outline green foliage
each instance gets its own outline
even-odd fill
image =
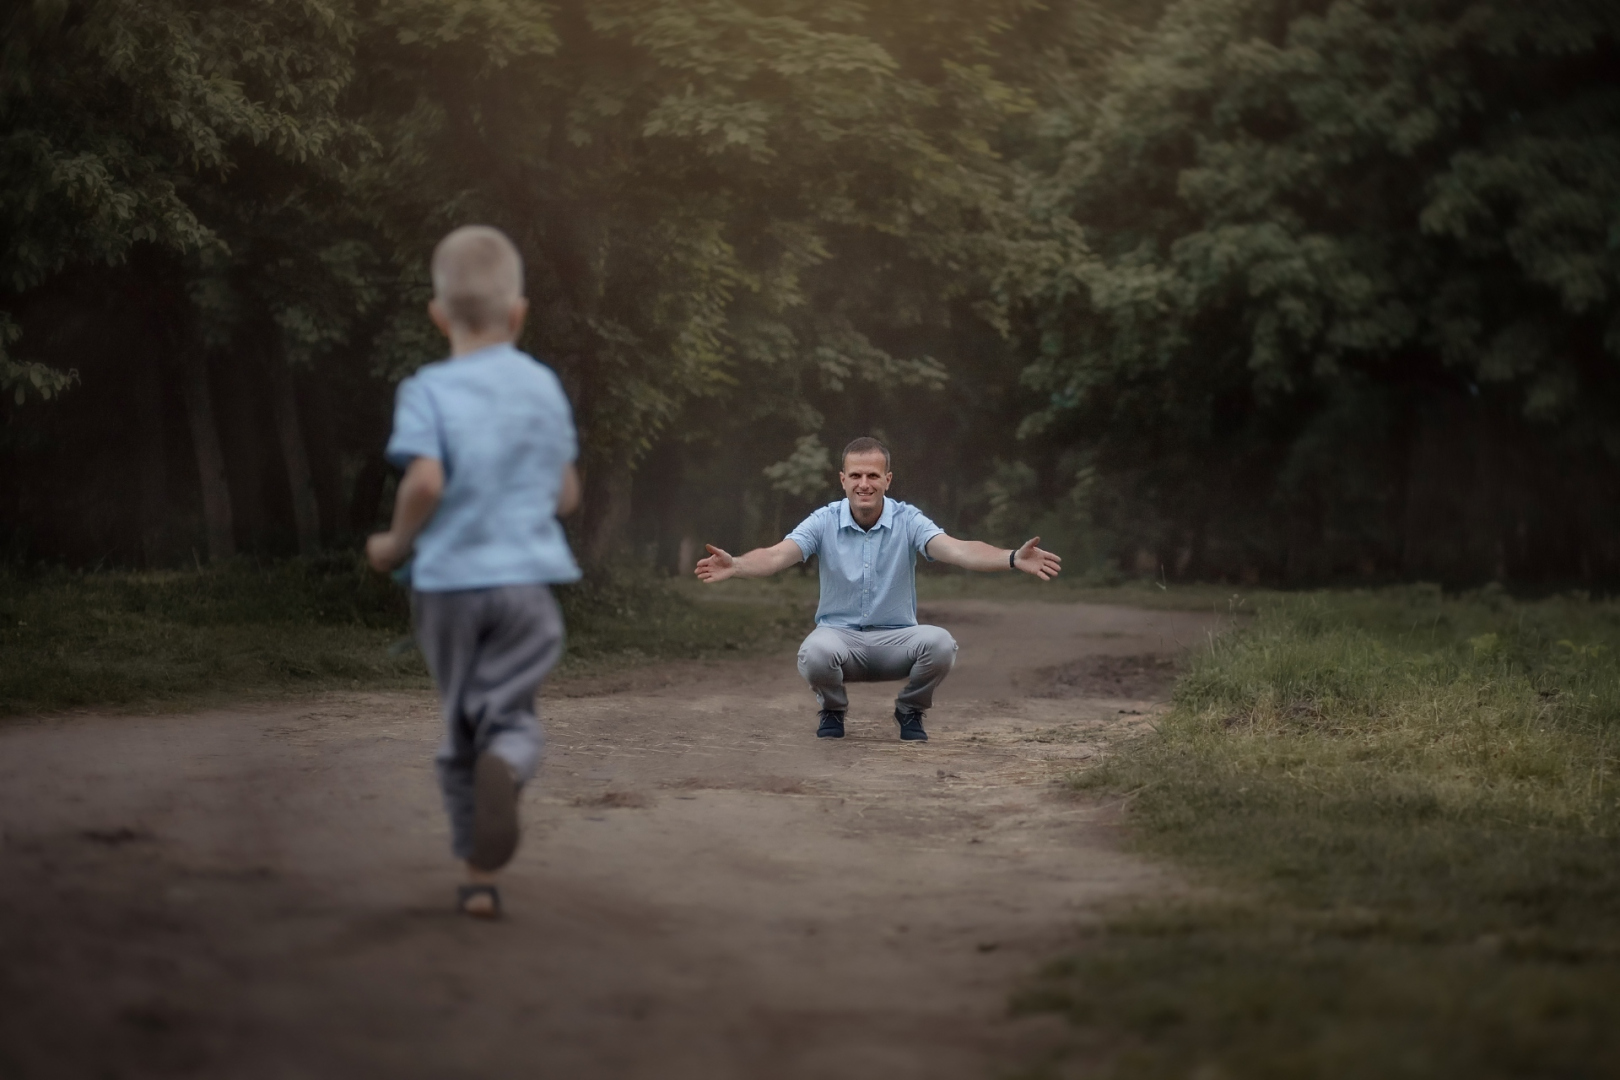
[[[1430,350],[1483,382],[1513,382],[1526,409],[1573,409],[1580,342],[1600,342],[1610,322],[1617,265],[1612,236],[1620,203],[1620,91],[1601,78],[1581,78],[1620,32],[1620,19],[1607,9],[1565,4],[1531,14],[1515,5],[1337,2],[1320,11],[1255,0],[1175,5],[1141,52],[1119,65],[1089,136],[1072,144],[1055,182],[1059,203],[1087,224],[1097,260],[1077,268],[1100,319],[1090,352],[1070,353],[1056,338],[1037,377],[1051,387],[1057,406],[1083,401],[1093,380],[1199,362],[1236,365],[1261,396],[1280,394],[1410,350]]]
[[[77,370],[59,371],[41,363],[19,360],[11,356],[6,348],[20,337],[20,330],[7,314],[0,312],[0,396],[10,391],[17,405],[23,404],[30,390],[47,400],[71,386],[78,378]]]
[[[813,500],[834,490],[831,480],[840,470],[833,462],[829,450],[815,433],[798,438],[793,453],[786,458],[765,468],[764,474],[770,481],[773,489],[807,500]]]
[[[318,2],[278,3],[250,0],[227,3],[25,0],[8,13],[0,62],[0,113],[6,120],[0,155],[9,182],[0,198],[0,277],[13,291],[24,291],[77,264],[120,264],[142,243],[177,254],[210,252],[223,257],[229,249],[200,206],[199,186],[226,183],[255,149],[266,155],[255,165],[279,161],[317,169],[357,136],[352,125],[337,114],[338,99],[352,77],[353,14],[346,6]]]
[[[797,644],[814,624],[815,597],[790,588],[765,587],[730,596],[710,588],[695,588],[652,575],[643,567],[625,566],[601,569],[581,583],[556,590],[567,623],[568,653],[561,673],[566,676],[648,661],[727,657],[786,649]]]
[[[1620,796],[1614,780],[1620,761],[1620,679],[1611,660],[1620,644],[1620,607],[1573,597],[1521,604],[1494,590],[1450,600],[1432,588],[1386,592],[1268,598],[1254,623],[1195,658],[1158,733],[1123,749],[1109,765],[1080,779],[1084,787],[1125,793],[1135,834],[1146,849],[1174,856],[1221,889],[1211,900],[1178,899],[1123,916],[1032,991],[1026,1005],[1067,1011],[1120,1076],[1182,1075],[1199,1066],[1214,1075],[1424,1076],[1597,1075],[1616,1052],[1616,989],[1620,989]]]
[[[944,322],[949,300],[973,285],[968,266],[998,257],[992,219],[1008,217],[1007,170],[990,143],[1026,101],[984,65],[1018,8],[1000,12],[972,5],[866,8],[775,3],[602,2],[561,10],[518,4],[478,6],[479,11],[523,8],[536,31],[523,49],[502,37],[500,62],[468,63],[496,41],[466,24],[463,9],[416,8],[387,16],[396,34],[368,42],[366,97],[382,105],[370,121],[387,149],[366,175],[367,195],[409,273],[417,276],[433,238],[453,222],[479,216],[508,228],[530,255],[530,290],[540,301],[530,334],[536,351],[556,361],[577,398],[589,463],[629,468],[698,399],[737,400],[750,423],[785,419],[805,435],[821,423],[804,396],[817,387],[938,386],[945,371],[926,355],[904,355],[876,343],[897,329]],[[428,357],[401,347],[383,359],[390,371],[406,370]],[[732,433],[735,417],[713,429],[682,431],[685,440]],[[432,84],[414,77],[423,66],[442,73]]]
[[[938,409],[963,322],[1004,321],[988,291],[1030,249],[1011,156],[1068,47],[1107,22],[1096,10],[1054,12],[1029,2],[810,6],[793,0],[602,0],[557,6],[526,0],[348,2],[29,0],[8,13],[0,79],[1,155],[12,182],[0,197],[0,312],[44,367],[0,359],[0,389],[62,390],[74,365],[83,380],[140,388],[149,409],[184,371],[188,402],[286,387],[283,368],[297,370],[299,402],[360,416],[332,439],[350,459],[313,462],[333,491],[381,435],[388,383],[444,352],[423,314],[430,247],[451,226],[478,219],[506,228],[527,255],[533,314],[524,344],[559,369],[574,400],[585,450],[588,553],[604,555],[633,471],[656,449],[747,447],[750,484],[798,499],[807,481],[769,488],[759,471],[828,423],[871,427],[866,402],[915,416],[918,398]],[[227,462],[237,530],[258,547],[265,480],[241,476],[255,466]],[[216,532],[225,528],[217,471],[204,469]],[[116,344],[88,332],[97,321],[131,328]],[[287,394],[279,394],[273,423],[288,451]],[[22,441],[51,423],[28,416]],[[226,445],[228,459],[262,456]]]
[[[1100,99],[1082,101],[1059,160],[1031,198],[1037,214],[1084,230],[1088,251],[1051,268],[1037,285],[1028,340],[1039,353],[1025,377],[1046,399],[1025,430],[1098,448],[1108,472],[1135,487],[1138,534],[1153,543],[1154,517],[1167,518],[1192,548],[1226,548],[1206,561],[1241,566],[1256,525],[1283,535],[1263,539],[1271,566],[1307,557],[1424,570],[1423,531],[1450,529],[1431,560],[1453,576],[1482,576],[1456,517],[1508,548],[1495,562],[1550,560],[1571,464],[1580,462],[1580,488],[1611,484],[1620,447],[1609,435],[1620,400],[1613,367],[1620,356],[1620,93],[1612,63],[1620,19],[1607,5],[1353,1],[1301,5],[1277,0],[1192,0],[1175,5],[1110,72]],[[1441,441],[1551,447],[1564,468],[1482,463],[1477,493],[1457,461],[1429,461],[1425,430]],[[1441,502],[1462,485],[1463,512],[1430,522],[1400,498]]]
[[[984,507],[980,527],[984,540],[1014,547],[1033,537],[1041,537],[1043,547],[1063,555],[1065,576],[1109,577],[1117,572],[1108,536],[1099,528],[1094,511],[1095,468],[1088,462],[1078,462],[1071,457],[1059,461],[1057,471],[1067,486],[1053,497],[1046,497],[1039,472],[1026,461],[996,461],[995,468],[978,493]]]
[[[30,396],[170,405],[182,370],[187,400],[275,397],[274,418],[235,416],[243,443],[276,433],[287,477],[255,476],[258,447],[225,447],[241,543],[271,549],[274,481],[320,486],[327,540],[374,518],[389,383],[444,351],[423,315],[430,245],[452,225],[483,219],[510,231],[526,254],[534,308],[524,344],[561,372],[582,426],[587,495],[582,548],[597,561],[627,528],[668,562],[698,527],[758,541],[817,489],[805,447],[881,431],[902,451],[904,491],[954,527],[1042,531],[1091,562],[1216,578],[1598,578],[1620,576],[1620,438],[1620,307],[1620,90],[1612,62],[1619,24],[1605,5],[1405,0],[1193,0],[1165,5],[1089,0],[810,5],[796,0],[456,0],[221,0],[22,0],[0,16],[0,393],[19,475],[11,539],[92,561],[122,536],[192,532],[193,483],[148,484],[113,526],[22,521],[77,477],[41,462],[72,439],[20,403]],[[149,474],[179,472],[159,421],[131,433],[86,406],[82,427],[109,432],[99,462],[160,458]],[[218,467],[199,466],[217,533],[225,528]],[[292,404],[323,443],[300,465]]]
[[[242,560],[194,571],[0,573],[0,715],[79,707],[172,707],[238,701],[243,695],[266,696],[329,690],[429,688],[427,673],[411,641],[408,597],[396,584],[346,555],[257,564]],[[815,599],[771,589],[749,595],[747,603],[707,603],[713,594],[688,595],[641,571],[606,571],[583,583],[556,590],[568,627],[567,651],[558,675],[563,678],[652,661],[746,654],[797,641],[811,621]]]
[[[0,582],[0,709],[11,714],[79,706],[145,706],[212,702],[242,695],[323,689],[425,687],[427,674],[416,656],[389,648],[408,632],[409,611],[403,594],[387,580],[345,558],[260,566],[243,563],[197,571],[5,574]]]

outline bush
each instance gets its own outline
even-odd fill
[[[371,572],[356,555],[334,554],[315,558],[259,563],[241,560],[197,571],[0,573],[0,714],[86,706],[200,703],[249,695],[316,690],[426,688],[427,672],[411,641],[408,594],[387,577]],[[762,592],[749,604],[697,603],[666,579],[620,569],[556,590],[569,630],[563,672],[653,659],[699,657],[775,646],[809,623],[803,601],[790,594]]]

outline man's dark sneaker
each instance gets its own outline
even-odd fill
[[[820,723],[816,733],[818,738],[843,738],[845,733],[844,728],[844,713],[835,711],[824,710],[820,712]]]
[[[896,707],[895,716],[900,728],[900,738],[904,741],[927,741],[928,737],[922,722],[925,714],[919,710],[908,710]]]

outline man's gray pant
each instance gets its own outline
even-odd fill
[[[542,751],[542,731],[534,709],[537,689],[562,656],[564,629],[560,610],[546,585],[521,585],[445,592],[414,592],[412,605],[417,638],[440,695],[445,724],[445,738],[434,759],[452,832],[452,850],[457,858],[466,859],[472,854],[474,811],[474,765],[479,754],[491,752],[508,764],[520,785],[534,777]]]
[[[841,712],[848,710],[846,682],[908,680],[896,699],[898,708],[927,711],[931,706],[934,691],[954,666],[958,645],[949,632],[938,626],[920,625],[892,629],[856,630],[819,626],[804,640],[798,654],[798,669],[816,695],[822,710]]]

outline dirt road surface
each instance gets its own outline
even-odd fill
[[[847,739],[814,739],[814,704],[787,656],[641,669],[617,678],[557,684],[543,702],[549,746],[541,774],[524,796],[525,840],[502,886],[509,918],[483,924],[452,914],[454,875],[430,764],[440,722],[429,695],[339,694],[237,710],[162,716],[68,716],[0,725],[0,1075],[7,1080],[458,1078],[944,1079],[1004,1076],[1056,1038],[1052,1020],[1010,1018],[1008,994],[1105,902],[1174,887],[1166,872],[1117,850],[1110,807],[1071,796],[1060,780],[1151,714],[1168,683],[1168,664],[1215,629],[1212,617],[1111,607],[959,600],[923,613],[958,636],[961,658],[929,718],[930,743],[900,744],[891,715],[894,684],[854,686]]]

